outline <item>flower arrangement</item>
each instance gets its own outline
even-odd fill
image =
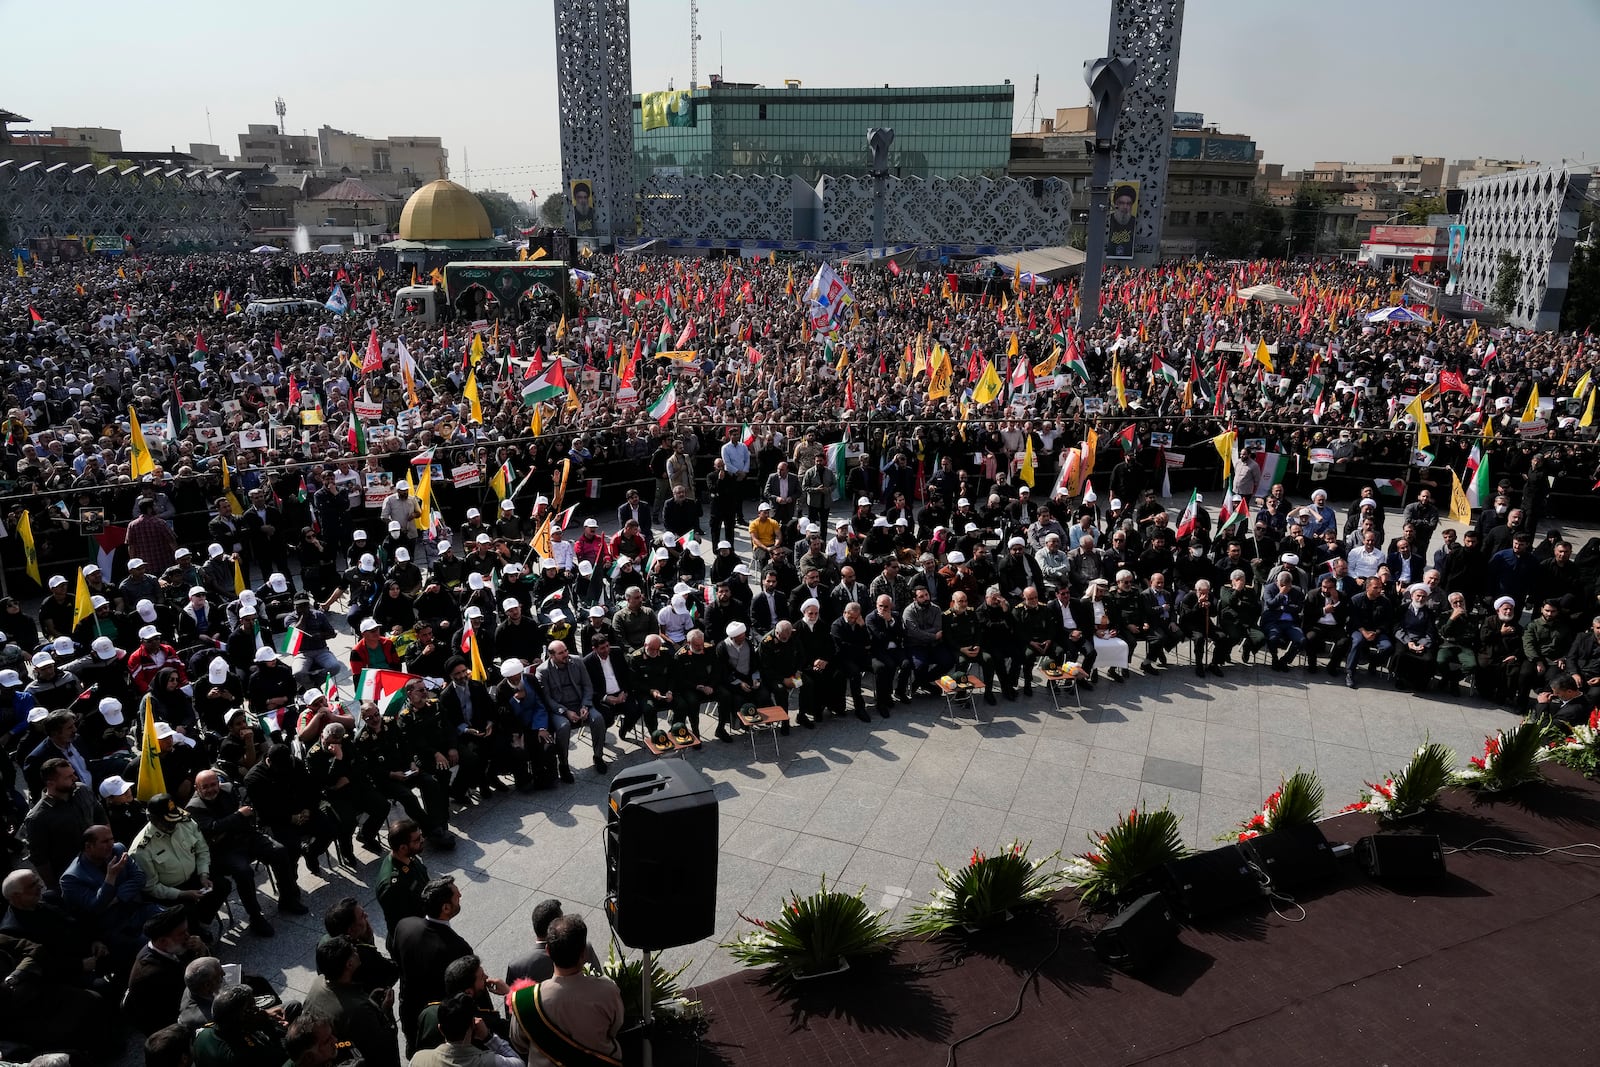
[[[1065,883],[1058,850],[1032,861],[1028,855],[1030,845],[1014,842],[994,855],[988,855],[975,848],[967,864],[954,870],[938,865],[942,888],[936,890],[929,901],[913,909],[905,925],[906,931],[931,937],[961,926],[978,926],[1001,918],[1012,909],[1044,901]]]
[[[824,876],[819,891],[803,898],[791,892],[777,918],[765,920],[739,915],[758,928],[724,946],[744,966],[773,966],[787,975],[809,975],[837,969],[840,959],[848,960],[884,950],[891,932],[884,920],[885,911],[873,912],[864,904],[861,891],[851,894],[828,889]]]
[[[1404,770],[1390,775],[1381,783],[1369,783],[1360,800],[1343,808],[1340,812],[1363,811],[1375,814],[1381,822],[1396,821],[1419,813],[1435,804],[1439,793],[1452,781],[1456,762],[1454,753],[1445,746],[1430,742],[1418,747]]]
[[[1541,724],[1530,720],[1525,720],[1509,730],[1498,731],[1485,739],[1483,755],[1469,758],[1468,766],[1461,769],[1456,776],[1458,783],[1486,792],[1500,791],[1523,783],[1540,779],[1539,763],[1548,757]]]
[[[693,1040],[702,1036],[710,1027],[699,1002],[690,1000],[682,995],[678,980],[689,962],[670,972],[655,959],[652,963],[651,988],[653,1020],[659,1031]],[[619,988],[624,1006],[624,1027],[631,1027],[641,1021],[643,958],[627,958],[613,938],[606,959],[598,973],[614,982]]]
[[[1570,732],[1563,737],[1551,742],[1547,750],[1549,759],[1579,772],[1590,778],[1600,776],[1600,709],[1591,712],[1586,724],[1580,723],[1569,728]]]
[[[1288,778],[1281,780],[1279,789],[1266,798],[1261,810],[1240,825],[1236,831],[1222,836],[1223,840],[1232,839],[1243,841],[1268,833],[1294,826],[1313,824],[1320,815],[1326,791],[1314,771],[1297,771]]]
[[[1106,832],[1089,835],[1093,850],[1074,857],[1066,872],[1066,879],[1080,889],[1082,902],[1092,907],[1105,906],[1130,893],[1148,876],[1166,864],[1182,857],[1187,851],[1178,832],[1179,817],[1164,806],[1158,810],[1142,812],[1133,809]]]

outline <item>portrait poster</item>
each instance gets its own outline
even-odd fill
[[[1107,233],[1105,256],[1106,260],[1128,260],[1133,258],[1140,194],[1139,182],[1118,181],[1113,183]]]
[[[569,196],[573,221],[573,233],[578,236],[597,236],[596,215],[592,181],[585,179],[575,179],[570,183]]]

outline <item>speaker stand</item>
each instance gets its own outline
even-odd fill
[[[653,1052],[650,1037],[650,1032],[653,1025],[652,996],[652,972],[653,968],[652,955],[650,949],[644,949],[643,954],[641,978],[643,1029],[640,1061],[641,1067],[653,1067]]]

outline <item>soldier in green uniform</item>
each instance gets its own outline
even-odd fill
[[[380,864],[374,888],[378,903],[384,915],[387,929],[386,944],[393,955],[392,936],[397,925],[404,917],[424,915],[423,890],[430,877],[421,857],[424,846],[424,835],[416,822],[407,818],[393,821],[388,828],[389,851]]]
[[[1265,634],[1259,629],[1260,607],[1260,593],[1249,581],[1247,573],[1243,569],[1232,571],[1228,586],[1219,595],[1219,627],[1213,661],[1225,664],[1230,662],[1233,649],[1242,644],[1247,655],[1252,655],[1266,644]]]
[[[378,791],[385,797],[400,804],[408,817],[422,826],[431,846],[450,850],[456,841],[447,828],[450,811],[447,788],[435,775],[425,772],[418,756],[406,743],[397,726],[383,718],[375,702],[365,701],[360,705],[361,727],[354,744]]]
[[[402,738],[414,757],[422,773],[431,775],[445,787],[450,798],[465,801],[467,789],[479,780],[477,755],[471,749],[458,747],[455,733],[421,680],[413,680],[406,687],[406,700],[395,720]]]
[[[716,680],[716,658],[705,645],[703,632],[697,629],[689,632],[683,645],[673,657],[676,695],[672,722],[672,726],[685,725],[699,739],[698,723],[701,703],[714,699]]]
[[[760,642],[757,649],[757,660],[763,681],[775,704],[782,706],[787,712],[789,695],[797,687],[800,669],[800,647],[793,639],[793,626],[788,620],[780,620]],[[780,724],[780,734],[789,733],[789,722]],[[801,723],[811,728],[812,721],[802,716]]]
[[[673,718],[675,673],[673,657],[665,652],[660,634],[650,634],[644,638],[644,646],[627,655],[627,661],[644,696],[642,716],[651,734],[657,732],[660,712],[668,713],[669,720]]]
[[[959,590],[951,594],[951,606],[944,613],[943,627],[946,643],[955,650],[957,656],[955,670],[964,676],[976,669],[982,677],[985,687],[984,700],[991,706],[998,703],[994,695],[994,657],[983,648],[983,627],[977,613],[969,607],[967,593]]]

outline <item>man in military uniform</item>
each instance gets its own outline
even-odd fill
[[[384,915],[387,929],[386,945],[393,956],[392,939],[396,927],[402,918],[424,915],[423,890],[431,878],[420,856],[424,848],[424,835],[417,823],[408,818],[391,821],[388,830],[388,852],[380,863],[374,886],[376,898]]]
[[[664,652],[662,639],[659,634],[650,634],[645,638],[643,647],[628,655],[628,662],[638,686],[644,721],[652,734],[658,729],[659,715],[664,712],[672,719],[675,698],[674,691],[675,675],[673,658]]]
[[[406,700],[395,720],[405,747],[410,751],[421,774],[429,775],[452,796],[463,797],[477,775],[477,767],[473,760],[474,752],[459,748],[453,731],[423,682],[416,680],[407,684]],[[451,767],[459,767],[452,790]]]
[[[758,645],[757,658],[763,681],[775,704],[788,710],[789,694],[797,687],[800,667],[800,647],[793,639],[793,624],[786,620],[780,620]],[[801,717],[801,723],[810,729],[814,725],[808,717]],[[789,733],[789,725],[786,721],[780,725],[780,734]]]
[[[1033,674],[1036,663],[1041,659],[1048,659],[1060,664],[1066,657],[1066,650],[1063,645],[1064,625],[1061,614],[1053,605],[1041,602],[1037,586],[1029,585],[1023,589],[1021,602],[1013,610],[1017,638],[1021,651],[1021,681],[1024,695],[1031,695],[1033,688]]]
[[[700,704],[714,699],[716,690],[717,664],[713,653],[706,647],[703,632],[696,629],[688,632],[684,644],[673,657],[677,682],[675,688],[677,696],[672,723],[674,727],[684,724],[698,739],[699,733]]]

